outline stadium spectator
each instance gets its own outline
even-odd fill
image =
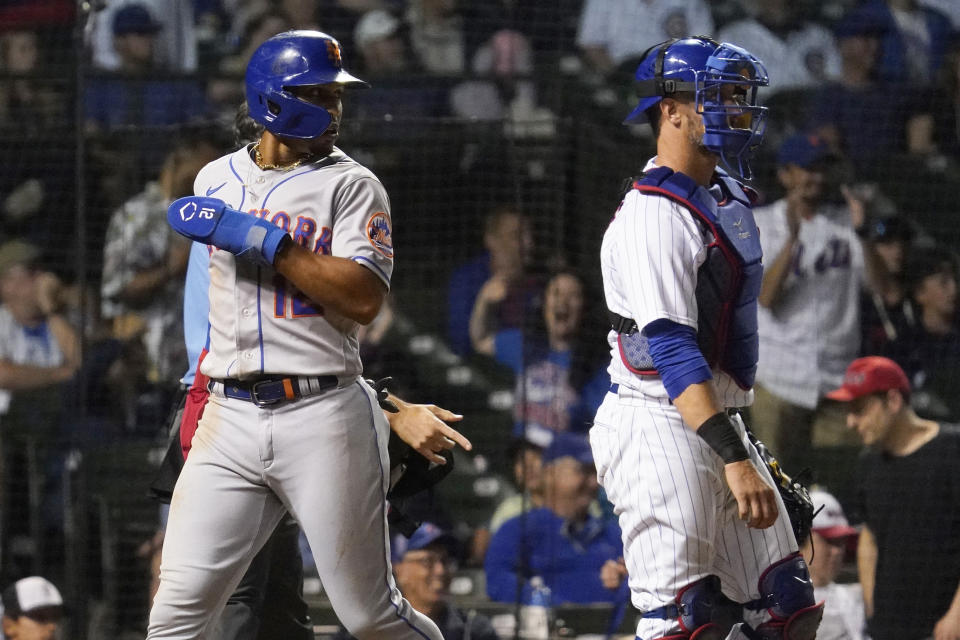
[[[48,62],[44,57],[40,35],[36,30],[24,28],[0,31],[0,70],[6,76],[0,83],[0,121],[3,127],[15,126],[19,135],[43,133],[52,126],[63,126],[67,119],[67,101],[62,90],[57,89],[57,82],[44,67]]]
[[[197,71],[197,35],[193,0],[113,0],[95,13],[91,42],[94,68],[104,71],[121,71],[124,66],[124,55],[121,49],[124,45],[116,37],[117,15],[125,15],[121,22],[131,16],[129,6],[148,12],[150,20],[157,27],[151,53],[153,67],[174,73],[191,73]]]
[[[860,344],[859,304],[861,284],[886,281],[870,240],[859,237],[866,223],[865,202],[848,187],[841,187],[845,204],[835,203],[825,176],[837,174],[842,162],[821,137],[800,134],[787,139],[778,150],[778,177],[787,192],[783,198],[755,211],[765,260],[765,269],[759,297],[760,350],[754,403],[750,410],[753,431],[781,461],[790,473],[796,474],[810,463],[807,459],[813,441],[820,445],[844,444],[851,439],[833,403],[822,403],[823,394],[840,383],[846,366],[858,355]]]
[[[536,320],[530,327],[501,329],[492,333],[484,333],[496,324],[491,318],[491,306],[486,304],[485,293],[481,291],[471,319],[471,334],[475,350],[511,368],[517,376],[515,396],[515,432],[524,433],[532,440],[548,444],[553,433],[569,431],[586,432],[596,410],[609,388],[609,377],[604,366],[606,354],[598,331],[593,328],[585,310],[593,307],[587,303],[582,278],[570,271],[561,271],[553,276],[544,288],[541,308],[532,307]]]
[[[65,86],[70,80],[67,68],[55,68],[48,34],[27,27],[15,28],[0,20],[0,89],[0,134],[9,158],[16,158],[16,162],[5,162],[0,167],[0,235],[25,238],[38,246],[63,247],[61,232],[72,214],[70,206],[63,206],[73,195],[74,162],[71,104]],[[45,215],[44,224],[37,224],[37,215]]]
[[[157,78],[155,74],[163,69],[156,66],[154,54],[158,35],[165,28],[143,5],[133,3],[124,5],[113,14],[112,30],[118,61],[115,74],[101,75],[90,78],[84,94],[86,125],[89,132],[111,131],[124,126],[156,126],[178,124],[202,119],[207,111],[203,88],[199,82],[188,77],[163,79]]]
[[[959,160],[960,154],[960,33],[953,38],[938,74],[938,80],[931,89],[929,101],[929,112],[914,123],[912,152],[927,157],[927,168],[935,169],[947,166],[951,168],[954,179],[960,176]]]
[[[508,449],[507,454],[512,463],[514,484],[519,491],[507,497],[497,504],[488,522],[474,530],[471,559],[478,564],[482,564],[491,538],[505,522],[525,512],[542,507],[544,503],[543,458],[544,448],[552,442],[553,433],[538,431],[528,431],[525,435],[520,424]],[[595,500],[590,503],[589,512],[592,517],[600,518],[604,516],[603,506],[599,500]]]
[[[60,313],[63,305],[61,284],[55,276],[38,268],[40,249],[18,240],[11,240],[0,246],[0,356],[0,390],[7,391],[0,398],[0,406],[9,409],[11,393],[51,387],[71,379],[80,361],[76,331]],[[33,410],[37,411],[56,402],[49,396],[45,401],[35,406]],[[9,426],[4,418],[5,435],[9,435]]]
[[[552,111],[538,104],[537,92],[533,77],[534,67],[533,52],[530,40],[517,30],[504,29],[494,33],[490,39],[477,49],[472,61],[473,72],[479,77],[461,81],[450,91],[450,102],[455,115],[473,121],[495,121],[505,119],[505,132],[511,137],[552,137],[556,132],[556,116]]]
[[[468,59],[472,59],[477,50],[491,39],[497,32],[507,30],[521,33],[529,42],[538,63],[542,62],[546,65],[555,64],[558,56],[576,52],[576,33],[583,0],[556,0],[552,2],[530,3],[519,3],[514,0],[473,0],[460,5],[460,10],[470,28],[465,32]]]
[[[881,77],[888,81],[919,85],[926,85],[932,82],[942,64],[952,30],[950,19],[938,10],[922,4],[915,0],[868,0],[862,5],[864,10],[875,12],[887,25],[882,42],[878,70]]]
[[[51,582],[40,576],[33,576],[20,579],[3,591],[0,609],[2,613],[2,637],[6,640],[53,640],[60,637],[59,632],[64,614],[64,604],[61,594]]]
[[[907,298],[903,278],[903,266],[905,258],[912,251],[911,244],[915,235],[914,228],[905,217],[897,215],[874,219],[869,224],[870,235],[877,253],[883,263],[888,276],[884,288],[874,291],[863,289],[861,295],[861,355],[877,355],[885,350],[887,344],[898,339],[900,332],[916,323],[912,305]]]
[[[960,5],[952,0],[919,0],[919,4],[925,7],[937,10],[949,18],[955,31],[960,31]]]
[[[943,248],[934,247],[915,250],[908,256],[905,268],[906,289],[913,307],[915,324],[904,326],[897,340],[888,344],[882,353],[895,361],[905,370],[913,388],[913,408],[923,417],[953,421],[960,420],[960,399],[956,393],[957,381],[960,377],[960,330],[957,323],[957,263],[953,253]]]
[[[495,508],[488,521],[474,529],[469,561],[474,565],[482,565],[491,539],[503,523],[526,511],[544,506],[542,460],[544,447],[547,443],[534,441],[530,437],[532,433],[525,435],[521,432],[513,438],[507,449],[507,454],[512,466],[514,485],[518,491],[503,499]]]
[[[623,554],[619,528],[614,519],[601,519],[590,514],[589,506],[597,498],[597,479],[589,444],[583,435],[562,433],[556,435],[543,454],[544,506],[519,515],[505,522],[493,537],[486,555],[485,566],[488,595],[492,600],[504,602],[529,602],[532,589],[530,579],[538,575],[551,591],[553,604],[568,603],[614,602],[617,592],[605,586],[600,574],[607,561],[619,559]]]
[[[879,58],[881,43],[891,27],[880,11],[870,5],[855,8],[846,14],[834,28],[841,57],[841,73],[837,81],[826,85],[814,95],[811,101],[809,128],[845,154],[857,169],[858,177],[864,180],[885,167],[877,160],[884,154],[906,152],[912,143],[906,137],[912,126],[909,121],[926,110],[918,93],[904,85],[879,79]]]
[[[828,396],[846,404],[848,426],[857,432],[868,450],[859,460],[856,511],[862,518],[857,555],[869,635],[874,640],[903,640],[907,638],[956,638],[960,632],[960,497],[960,477],[954,471],[960,453],[960,433],[955,426],[921,419],[910,406],[911,388],[904,371],[888,358],[866,357],[854,361],[847,370],[842,386]]]
[[[269,7],[263,9],[244,22],[244,28],[238,39],[238,43],[234,52],[221,59],[219,66],[220,72],[230,77],[235,81],[243,76],[247,63],[253,53],[264,41],[276,34],[293,28],[293,20],[287,13],[278,8]]]
[[[268,38],[279,33],[293,28],[293,19],[285,12],[275,6],[268,6],[257,3],[252,3],[246,6],[247,12],[233,16],[238,33],[227,38],[212,66],[216,67],[218,74],[208,79],[206,86],[206,97],[210,104],[210,110],[221,120],[226,122],[232,120],[238,105],[245,101],[244,83],[240,81],[244,74],[246,65],[254,51]]]
[[[451,604],[449,589],[452,574],[456,567],[457,541],[450,533],[429,522],[424,522],[409,539],[394,535],[391,548],[398,587],[415,609],[429,616],[439,627],[444,638],[448,640],[497,640],[497,636],[487,618],[481,615],[468,615]]]
[[[413,67],[413,61],[402,33],[402,25],[400,20],[390,12],[383,9],[376,9],[363,14],[355,26],[353,38],[357,50],[361,57],[361,65],[357,72],[366,77],[374,77],[389,76],[390,74],[410,72]]]
[[[508,453],[513,463],[514,482],[520,493],[508,498],[499,504],[491,517],[489,528],[491,535],[495,533],[503,523],[521,513],[525,509],[543,507],[544,499],[543,466],[543,451],[550,442],[537,444],[529,436],[515,436]]]
[[[607,75],[620,65],[630,66],[632,59],[639,56],[650,47],[670,38],[681,38],[693,34],[713,34],[714,25],[709,6],[704,0],[586,0],[581,15],[577,41],[591,69],[603,75]]]
[[[391,541],[391,555],[397,586],[414,609],[430,617],[437,624],[444,640],[498,640],[498,636],[487,617],[472,612],[468,613],[456,607],[451,601],[449,588],[452,575],[456,568],[457,540],[451,533],[430,522],[423,522],[409,539],[396,534]],[[347,632],[341,629],[333,640],[354,640]]]
[[[0,480],[0,522],[3,526],[0,544],[6,574],[11,575],[26,562],[39,567],[49,559],[45,542],[57,535],[55,520],[63,510],[54,504],[61,468],[57,461],[63,445],[61,426],[66,395],[64,384],[73,378],[81,361],[77,333],[62,313],[64,301],[60,282],[54,275],[39,269],[40,249],[18,240],[11,240],[0,246],[0,398],[0,444],[2,476]],[[43,504],[33,502],[39,496]]]
[[[367,133],[373,140],[378,137],[374,126],[383,127],[382,137],[388,137],[398,144],[402,139],[409,140],[412,146],[420,147],[424,137],[430,135],[419,123],[426,119],[443,116],[448,113],[448,88],[445,82],[424,76],[420,65],[409,44],[405,25],[392,13],[381,8],[364,14],[357,23],[353,36],[362,62],[361,75],[372,80],[370,87],[352,96],[349,106],[352,117],[364,121]],[[383,148],[379,145],[372,145],[369,151],[374,157],[373,163],[380,171],[390,164],[396,163],[396,148]],[[401,159],[396,169],[405,172],[405,160]],[[406,120],[402,128],[397,129],[396,120]]]
[[[180,145],[167,155],[158,180],[147,183],[144,190],[123,204],[111,217],[104,240],[104,267],[101,285],[101,315],[112,324],[114,337],[127,344],[128,355],[123,359],[124,374],[116,374],[118,403],[127,406],[125,423],[133,431],[137,426],[136,408],[146,382],[146,388],[157,390],[159,406],[168,407],[187,358],[184,347],[182,314],[183,282],[191,243],[171,231],[166,219],[167,206],[174,200],[193,193],[193,182],[198,171],[207,163],[217,158],[221,150],[203,141]],[[142,379],[135,371],[143,372]]]
[[[722,42],[743,43],[765,64],[770,80],[770,93],[786,89],[819,86],[838,77],[840,70],[840,59],[832,33],[822,25],[802,19],[800,4],[789,0],[766,0],[752,4],[755,15],[725,25],[718,33],[717,39]]]
[[[428,73],[443,75],[462,74],[466,67],[466,55],[463,19],[458,10],[456,0],[408,0],[406,12],[404,18],[410,32],[410,42],[422,68]]]
[[[816,601],[825,601],[823,618],[817,631],[817,637],[823,639],[866,640],[863,594],[861,586],[858,582],[845,584],[835,582],[841,570],[851,542],[857,537],[858,530],[850,526],[841,506],[833,494],[818,489],[810,491],[810,496],[818,512],[814,519],[810,536],[801,549],[808,566]]]
[[[470,334],[470,319],[480,293],[483,292],[483,303],[496,321],[490,332],[505,328],[520,328],[523,324],[527,305],[537,286],[529,274],[528,266],[533,248],[533,238],[528,221],[522,212],[510,205],[494,209],[486,216],[483,226],[483,243],[485,252],[456,269],[450,279],[448,290],[448,340],[452,350],[462,356],[473,352]]]

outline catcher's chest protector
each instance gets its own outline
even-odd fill
[[[762,253],[758,230],[753,216],[751,199],[737,181],[718,171],[717,187],[723,192],[719,204],[710,192],[685,175],[663,166],[648,172],[632,186],[643,193],[667,198],[681,205],[695,217],[711,238],[705,261],[698,271],[696,295],[698,307],[698,345],[711,368],[719,368],[731,376],[741,388],[747,389],[753,386],[758,358],[757,301],[762,279]],[[655,374],[646,339],[639,331],[630,335],[619,334],[620,350],[625,364],[635,373]]]

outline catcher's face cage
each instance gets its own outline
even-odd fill
[[[365,82],[346,72],[342,67],[340,45],[335,38],[318,31],[299,30],[281,33],[265,41],[252,55],[245,74],[246,96],[250,117],[276,136],[298,139],[313,139],[323,134],[331,124],[332,117],[324,107],[312,104],[295,96],[288,88],[292,87],[335,83],[368,86]]]
[[[695,73],[695,91],[697,111],[702,114],[705,130],[702,142],[705,147],[719,155],[724,166],[732,173],[748,180],[753,175],[749,163],[754,150],[761,144],[765,133],[767,108],[757,104],[758,89],[769,84],[769,79],[765,68],[761,62],[750,53],[734,45],[723,42],[706,62],[705,69]]]
[[[629,124],[646,122],[646,111],[666,97],[685,92],[694,93],[697,111],[703,118],[705,131],[702,141],[704,147],[720,156],[721,162],[733,174],[749,180],[752,174],[748,163],[753,151],[762,141],[765,130],[767,108],[757,105],[758,88],[769,83],[766,69],[758,59],[744,49],[728,43],[718,43],[705,35],[679,40],[669,40],[652,47],[641,56],[643,60],[636,71],[636,91],[641,100],[624,122]]]

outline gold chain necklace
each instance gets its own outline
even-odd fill
[[[266,170],[277,169],[285,171],[291,170],[301,165],[306,159],[310,158],[310,155],[303,156],[296,160],[296,161],[289,165],[268,164],[263,161],[260,150],[260,141],[258,140],[253,147],[255,164],[262,170]]]

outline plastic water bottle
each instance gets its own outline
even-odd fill
[[[551,623],[551,591],[544,583],[543,579],[537,575],[530,579],[531,592],[529,602],[520,608],[520,622],[519,637],[524,640],[549,640]]]

